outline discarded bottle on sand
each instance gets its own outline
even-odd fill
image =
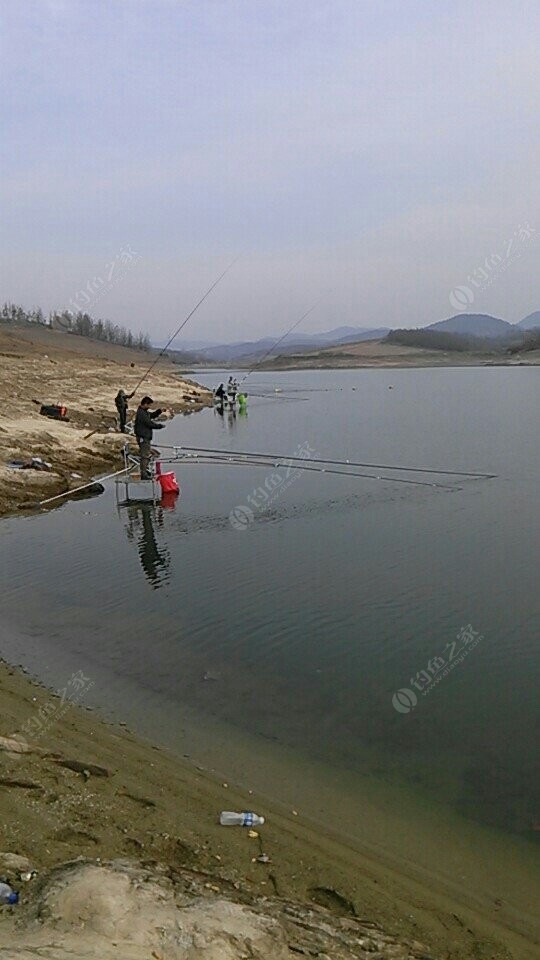
[[[19,898],[19,894],[13,891],[13,889],[6,883],[0,882],[0,905],[9,904],[13,904],[17,903]]]
[[[230,811],[223,811],[220,816],[220,825],[234,825],[247,827],[262,826],[265,821],[264,817],[258,815],[252,812],[243,812],[239,813]]]

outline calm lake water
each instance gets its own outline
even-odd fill
[[[319,457],[497,474],[496,479],[478,480],[374,470],[375,475],[437,482],[447,486],[425,486],[280,469],[189,464],[175,467],[183,494],[173,507],[117,507],[112,489],[100,498],[68,505],[41,517],[9,519],[0,525],[4,577],[0,608],[5,629],[0,655],[27,668],[57,689],[79,668],[96,682],[87,701],[134,722],[141,731],[185,751],[194,722],[204,740],[204,722],[229,730],[228,737],[280,746],[336,772],[347,771],[379,780],[389,791],[402,785],[460,817],[533,843],[540,836],[539,703],[540,656],[539,497],[540,457],[539,375],[538,369],[481,369],[329,371],[252,374],[247,417],[221,417],[213,410],[175,419],[155,440],[231,450],[268,451],[289,456],[303,449]],[[224,377],[210,371],[196,378],[214,386]],[[269,481],[272,503],[259,490],[272,473],[282,478]]]

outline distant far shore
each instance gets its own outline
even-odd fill
[[[487,353],[431,350],[404,346],[387,342],[383,340],[372,340],[314,351],[272,358],[260,365],[258,369],[273,370],[366,368],[383,368],[474,367],[499,366],[511,367],[535,366],[540,364],[540,350],[523,351],[510,355]]]
[[[492,366],[519,367],[540,365],[540,350],[524,350],[510,354],[498,352],[450,351],[427,349],[391,343],[384,339],[368,340],[315,350],[270,357],[263,362],[257,362],[256,356],[247,357],[231,362],[199,364],[193,363],[189,365],[189,370],[196,374],[198,370],[277,370],[373,368],[488,367]]]

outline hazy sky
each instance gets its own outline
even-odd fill
[[[161,338],[171,332],[214,278],[237,256],[241,258],[184,331],[187,339],[234,339],[282,332],[325,291],[326,297],[301,330],[346,325],[420,326],[459,312],[452,303],[514,321],[540,307],[539,59],[540,4],[533,0],[177,0],[1,0],[1,298],[52,309],[88,303],[77,291],[100,288],[88,311]]]

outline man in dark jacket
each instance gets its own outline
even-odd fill
[[[126,394],[124,390],[120,388],[115,398],[115,403],[119,416],[119,425],[121,433],[125,433],[125,430],[127,418],[128,402],[134,395],[134,393]]]
[[[154,420],[162,413],[161,409],[151,412],[149,408],[154,401],[149,397],[145,395],[142,399],[135,416],[134,429],[135,435],[139,446],[141,473],[141,479],[146,480],[151,479],[151,475],[149,471],[149,463],[151,455],[151,446],[152,434],[154,430],[163,428],[164,424],[155,423]]]

